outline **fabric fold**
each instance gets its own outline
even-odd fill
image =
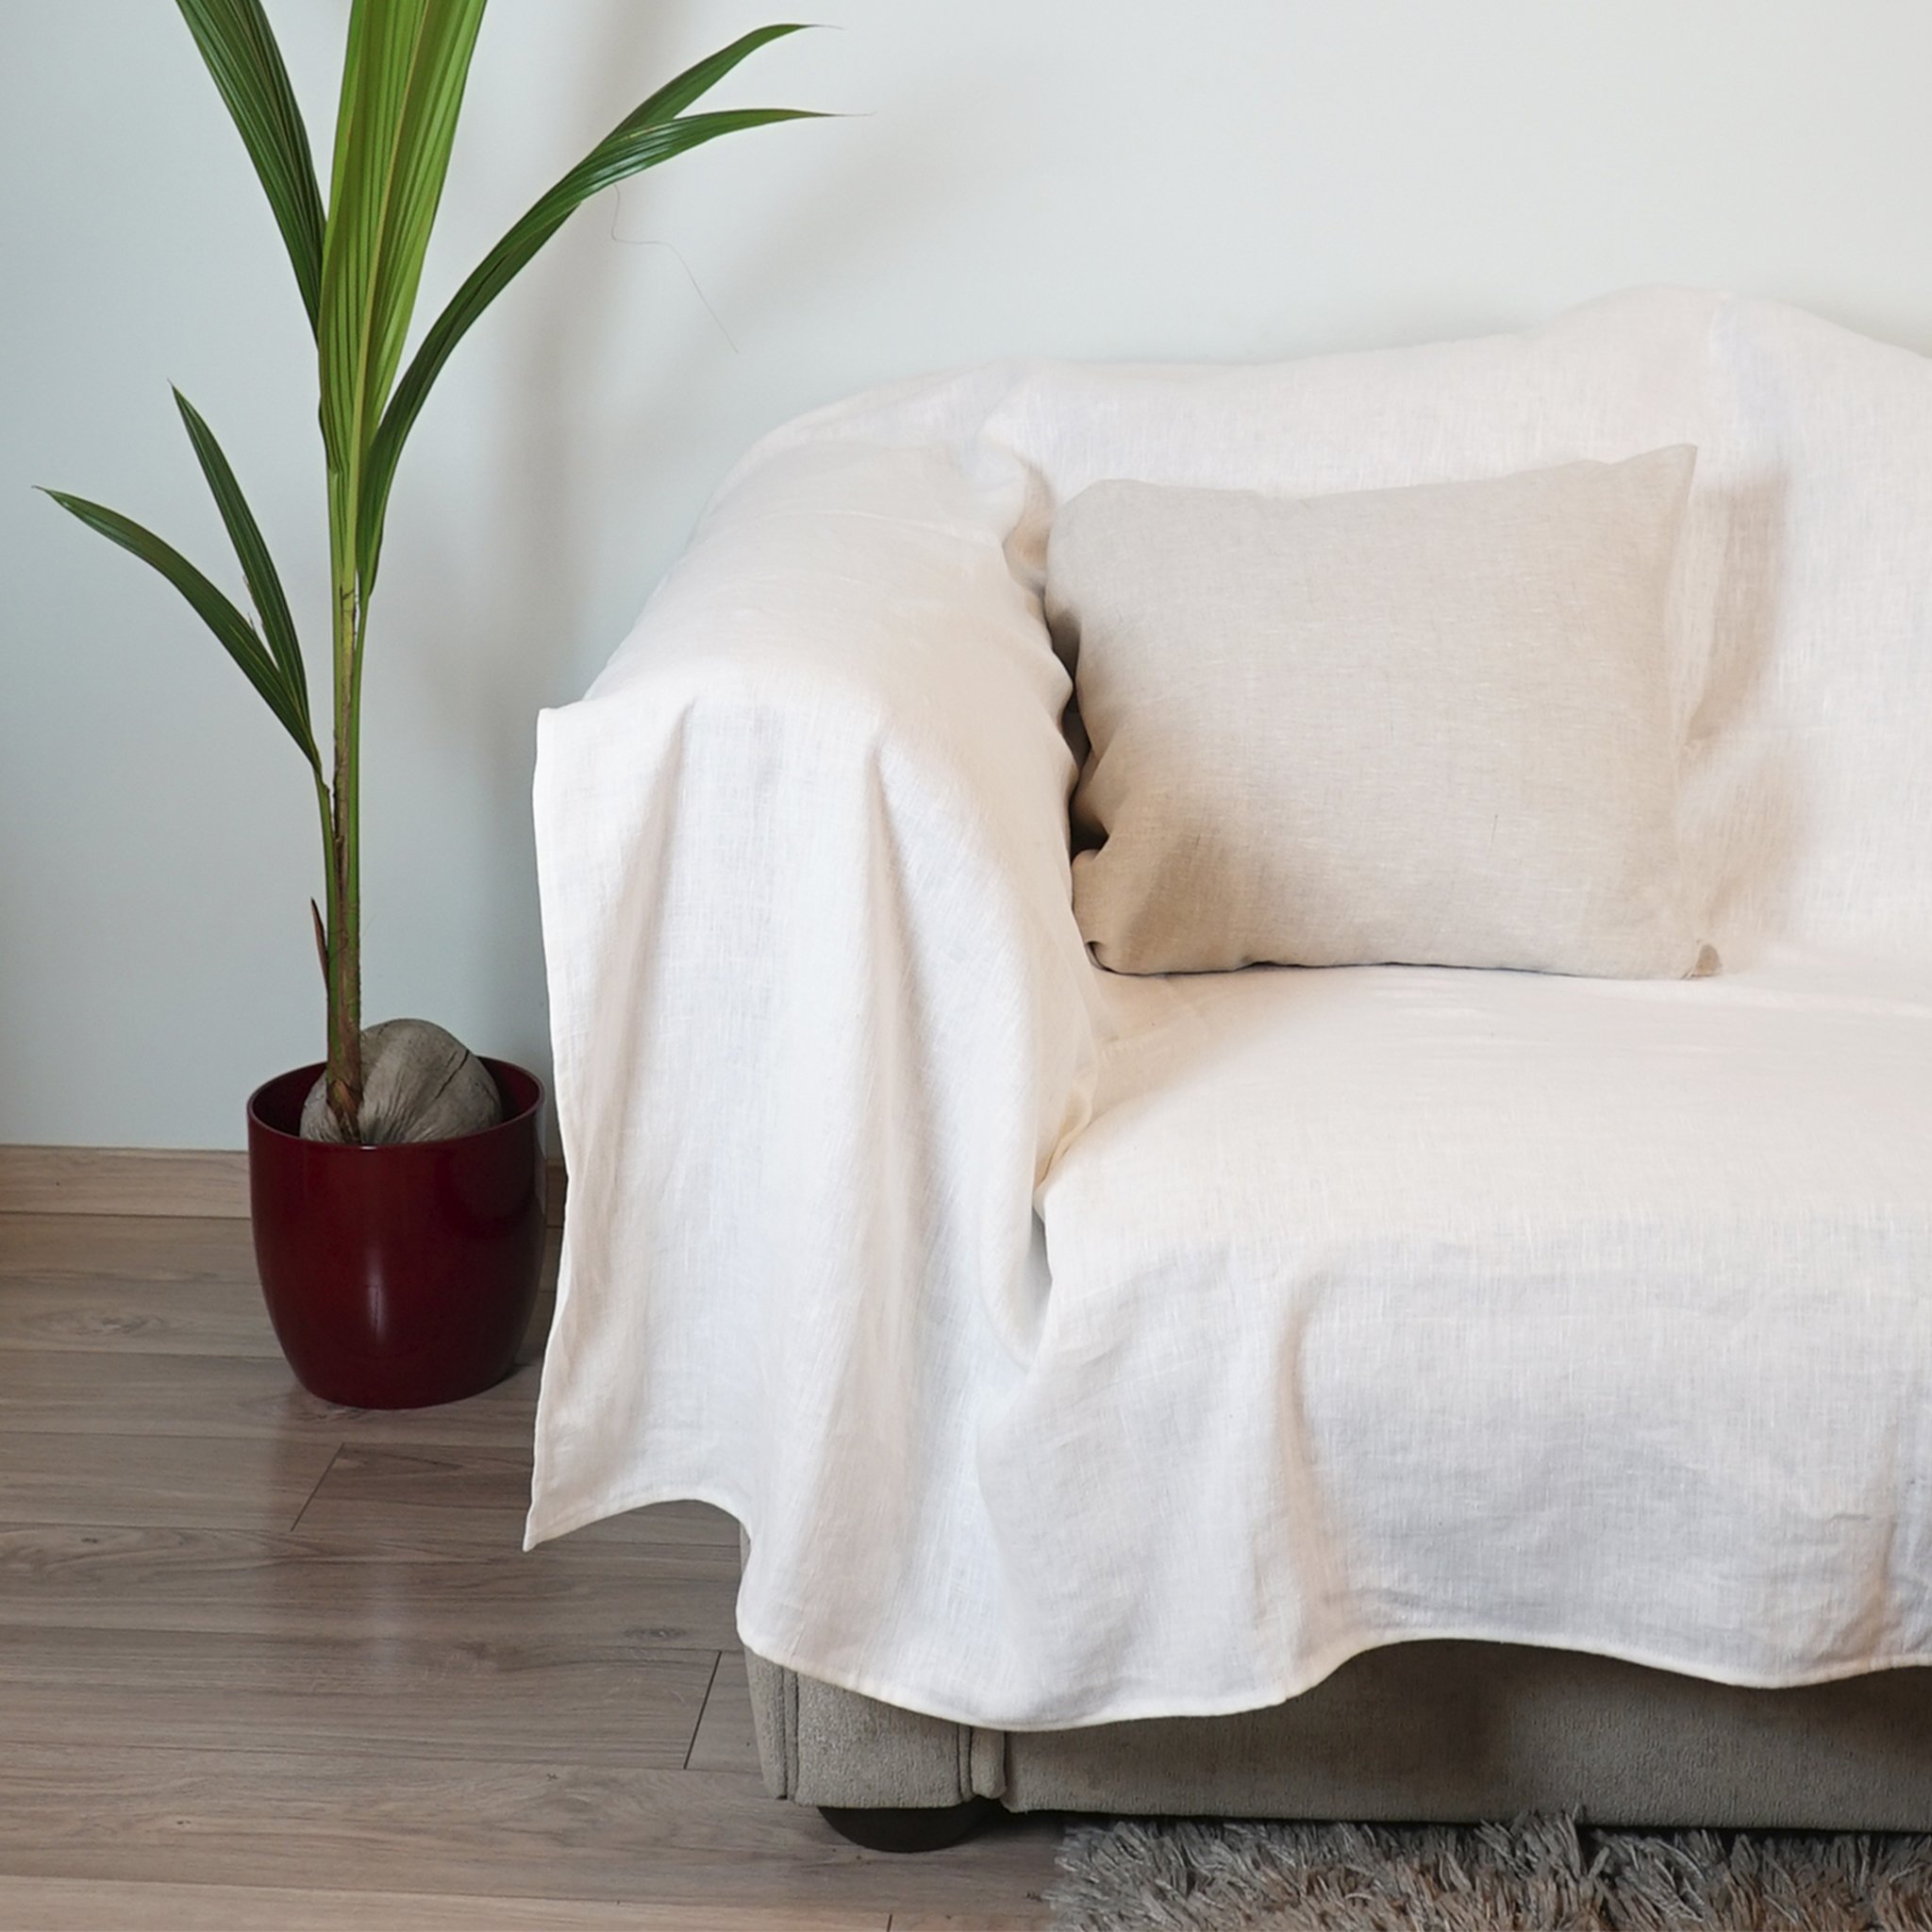
[[[1018,361],[897,385],[786,425],[748,456],[588,697],[541,719],[535,815],[560,1124],[571,1180],[558,1306],[542,1374],[529,1541],[659,1499],[709,1500],[749,1529],[739,1631],[753,1650],[807,1675],[970,1725],[1027,1729],[1249,1709],[1298,1692],[1367,1646],[1434,1635],[1595,1650],[1735,1683],[1794,1684],[1932,1657],[1932,364],[1791,310],[1707,292],[1653,289],[1607,299],[1524,334],[1257,368],[1106,369]],[[1678,983],[1373,967],[1112,980],[1087,958],[1071,908],[1065,675],[1041,621],[1041,571],[1055,507],[1103,476],[1307,496],[1611,460],[1682,441],[1699,449],[1670,610],[1672,708],[1685,733],[1685,865],[1727,974]]]

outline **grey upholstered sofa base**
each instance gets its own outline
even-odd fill
[[[1797,1690],[1747,1691],[1581,1654],[1446,1641],[1394,1645],[1357,1658],[1308,1693],[1268,1710],[1224,1718],[1148,1721],[1049,1734],[980,1730],[918,1716],[748,1657],[758,1745],[774,1795],[828,1807],[941,1807],[986,1796],[1016,1810],[1456,1822],[1506,1818],[1527,1809],[1574,1811],[1595,1824],[1888,1830],[1932,1830],[1932,1669],[1905,1670]]]

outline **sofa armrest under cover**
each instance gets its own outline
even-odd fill
[[[1022,473],[975,481],[940,452],[836,443],[781,450],[728,489],[587,699],[542,717],[534,803],[559,1121],[571,1183],[558,1307],[544,1366],[529,1542],[662,1497],[704,1497],[739,1515],[754,1538],[740,1622],[770,1657],[824,1659],[840,1634],[812,1627],[815,1575],[877,1576],[881,1629],[927,1600],[892,1573],[893,1512],[969,1513],[971,1407],[1024,1364],[1046,1292],[1032,1192],[1058,1147],[1086,1121],[1100,1020],[1091,969],[1071,913],[1065,808],[1074,765],[1058,724],[1069,688],[1030,593],[1008,572],[1001,542],[1022,507]]]

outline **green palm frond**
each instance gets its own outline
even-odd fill
[[[258,0],[176,0],[180,9],[244,143],[282,234],[312,329],[317,324],[322,280],[325,220],[307,131],[275,38]]]
[[[102,505],[51,489],[43,492],[90,527],[144,561],[171,582],[200,617],[288,731],[311,765],[317,761],[317,752],[305,710],[284,673],[255,630],[232,601],[174,547],[136,522]]]
[[[802,109],[746,109],[675,118],[660,124],[625,125],[611,134],[534,204],[470,275],[430,328],[395,391],[372,445],[361,488],[358,541],[358,569],[366,591],[376,579],[388,500],[401,451],[432,387],[456,346],[491,303],[585,200],[682,152],[735,131],[798,119],[818,118]]]
[[[400,361],[425,257],[443,186],[484,0],[355,0],[324,251],[320,325],[322,418],[325,441],[335,466],[352,474],[375,427]]]
[[[222,448],[201,415],[178,390],[174,391],[176,405],[243,572],[269,652],[279,670],[286,688],[306,726],[310,721],[306,670],[296,631],[280,578],[258,526]]]

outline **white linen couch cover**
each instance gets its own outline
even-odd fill
[[[1528,334],[1256,368],[1095,368],[1017,362],[903,385],[803,418],[752,452],[588,698],[542,718],[535,800],[560,1124],[571,1179],[558,1308],[543,1372],[529,1541],[665,1497],[710,1499],[750,1530],[739,1630],[756,1652],[807,1674],[954,1721],[1015,1729],[1237,1710],[1279,1701],[1371,1645],[1444,1635],[1584,1648],[1747,1685],[1787,1685],[1932,1658],[1932,364],[1787,308],[1693,291],[1647,291],[1592,305]],[[1039,567],[1054,505],[1105,475],[1306,493],[1484,475],[1689,441],[1701,450],[1673,620],[1675,698],[1687,730],[1687,853],[1728,972],[1709,981],[1625,984],[1394,967],[1119,981],[1090,964],[1069,905],[1063,675],[1039,618]]]

